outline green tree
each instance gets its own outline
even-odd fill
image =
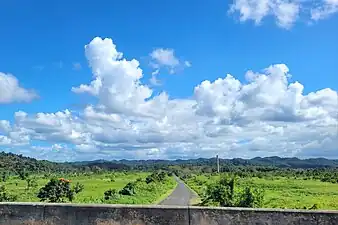
[[[203,199],[202,200],[202,205],[206,205],[210,203],[215,203],[222,207],[261,207],[263,203],[264,193],[258,189],[253,189],[250,187],[246,187],[242,190],[238,189],[237,190],[235,185],[236,181],[235,177],[230,178],[222,177],[218,182],[208,185]]]
[[[24,179],[28,178],[29,175],[25,168],[21,167],[18,167],[20,168],[16,170],[16,171],[18,175],[21,180],[26,180]]]
[[[38,194],[37,196],[40,200],[41,201],[46,201],[55,203],[60,202],[66,202],[67,200],[71,202],[74,200],[76,194],[82,191],[83,189],[83,185],[77,183],[74,188],[71,188],[70,181],[62,178],[58,179],[54,178],[52,178],[45,186],[40,189]]]
[[[235,206],[235,177],[228,179],[224,177],[217,182],[207,186],[205,196],[202,201],[202,204],[208,204],[206,203],[211,202],[218,203],[220,206],[225,207],[231,207]]]

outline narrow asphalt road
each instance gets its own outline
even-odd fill
[[[175,177],[176,180],[178,184],[174,191],[169,195],[166,199],[159,203],[159,205],[171,205],[182,206],[186,206],[190,205],[191,198],[192,199],[198,197],[198,196],[187,187],[186,184],[177,177]]]

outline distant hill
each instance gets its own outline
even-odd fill
[[[301,159],[293,157],[294,158],[283,158],[275,156],[273,157],[263,157],[265,158],[257,157],[249,160],[249,163],[253,165],[272,166],[280,167],[299,168],[333,168],[338,167],[338,160],[331,160],[324,158],[319,158]]]
[[[78,162],[58,163],[45,160],[39,160],[21,155],[18,155],[11,153],[0,152],[0,171],[5,171],[14,172],[21,169],[25,169],[26,171],[39,172],[66,172],[78,170],[84,171],[101,169],[106,170],[128,170],[132,169],[137,170],[142,170],[157,169],[169,166],[208,167],[215,167],[216,158],[211,158],[207,159],[205,158],[182,160],[183,159],[171,160],[114,160],[110,161],[104,160],[86,161]],[[221,166],[259,166],[285,168],[300,168],[304,169],[313,168],[334,168],[338,167],[338,160],[332,160],[324,158],[299,159],[297,158],[283,158],[275,156],[273,157],[258,157],[250,159],[243,159],[239,158],[229,159],[220,159]]]
[[[24,170],[27,172],[62,172],[81,171],[85,171],[101,169],[108,170],[130,170],[129,166],[121,163],[110,162],[103,160],[84,162],[61,163],[53,162],[45,160],[38,160],[34,158],[24,156],[11,153],[0,152],[0,171],[3,171],[15,173],[20,170]]]
[[[258,157],[250,159],[235,158],[233,159],[220,159],[220,165],[239,166],[266,166],[284,168],[304,168],[302,169],[311,168],[334,168],[338,167],[338,160],[332,160],[324,158],[312,158],[308,159],[290,158],[283,158],[275,156],[271,157]],[[178,165],[205,166],[214,166],[216,159],[214,158],[199,158],[197,159],[192,159],[184,160],[180,159],[174,160],[114,160],[110,161],[102,160],[83,162],[76,162],[75,164],[80,165],[90,165],[94,164],[101,167],[102,166],[108,167],[109,164],[115,165],[122,164],[128,166],[132,168],[151,167],[170,166]]]
[[[21,155],[19,155],[11,153],[0,152],[0,171],[13,172],[15,172],[19,170],[24,170],[28,172],[30,171],[33,172],[53,172],[70,171],[75,169],[73,165],[66,163],[57,163],[45,160],[39,160]]]

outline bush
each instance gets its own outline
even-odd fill
[[[123,189],[119,191],[119,194],[123,195],[127,195],[131,196],[135,194],[135,190],[136,184],[133,182],[131,182],[127,184]]]
[[[8,193],[7,192],[7,191],[4,185],[0,186],[0,202],[12,202],[16,201],[17,197],[17,196],[12,195]]]
[[[0,181],[5,182],[7,181],[9,175],[8,172],[4,171],[2,172],[1,173]]]
[[[26,179],[27,185],[26,189],[29,190],[30,188],[34,188],[38,186],[37,181],[36,183],[36,178],[34,177],[27,177]]]
[[[220,206],[225,207],[252,207],[250,208],[258,207],[262,207],[263,201],[264,193],[257,189],[253,189],[249,187],[246,187],[242,190],[235,188],[236,179],[234,177],[229,179],[227,178],[222,178],[217,182],[207,186],[204,196],[202,200],[202,205],[206,205],[211,202],[212,203],[216,203]]]
[[[249,188],[251,187],[246,187],[239,195],[239,200],[237,206],[240,207],[246,207],[255,208],[262,207],[263,203],[263,198],[264,196],[262,191],[254,189]]]
[[[73,189],[74,193],[77,194],[83,191],[84,187],[84,185],[77,182]]]
[[[204,204],[206,204],[211,201],[211,202],[218,203],[220,206],[225,207],[231,207],[235,206],[235,178],[231,178],[230,180],[223,178],[219,180],[219,182],[208,185],[206,191],[205,196],[202,202]]]
[[[164,182],[166,179],[167,175],[166,173],[162,171],[163,172],[155,172],[150,175],[147,177],[146,178],[146,183],[149,184],[153,182]]]
[[[26,180],[24,179],[28,178],[29,175],[27,171],[23,168],[20,168],[16,170],[16,172],[21,180]]]
[[[116,189],[110,189],[104,192],[104,199],[107,200],[114,200],[118,198],[118,196],[119,198],[118,193]]]
[[[61,178],[60,179],[52,178],[45,186],[41,188],[37,196],[40,200],[41,201],[46,201],[55,203],[60,202],[73,201],[75,197],[75,195],[83,190],[84,186],[78,183],[76,184],[74,188],[71,188],[71,184],[70,186],[71,181]]]

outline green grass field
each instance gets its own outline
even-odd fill
[[[105,174],[84,176],[78,176],[74,177],[68,176],[63,177],[71,180],[74,185],[77,181],[78,182],[84,185],[84,190],[78,194],[73,202],[76,203],[101,203],[124,204],[153,204],[169,195],[176,185],[176,183],[173,177],[169,177],[164,183],[155,183],[147,184],[143,181],[150,174],[141,172],[126,173]],[[26,190],[27,182],[13,177],[6,181],[6,188],[8,192],[17,196],[18,197],[16,201],[21,202],[37,202],[40,200],[36,197],[40,188],[44,186],[49,180],[42,177],[37,177],[37,187]],[[105,190],[112,189],[121,190],[127,183],[135,181],[139,178],[143,180],[136,189],[136,194],[132,196],[121,196],[116,200],[107,202],[103,199]]]
[[[305,207],[309,208],[315,204],[321,209],[338,209],[338,184],[334,184],[315,180],[307,180],[291,178],[276,177],[272,179],[256,178],[238,178],[238,186],[242,187],[249,186],[254,188],[258,188],[264,191],[264,202],[263,207],[268,208],[280,208],[301,209]],[[191,178],[186,181],[189,186],[201,196],[203,195],[206,185],[220,178],[216,175],[212,176],[208,175],[200,175],[193,178]]]

